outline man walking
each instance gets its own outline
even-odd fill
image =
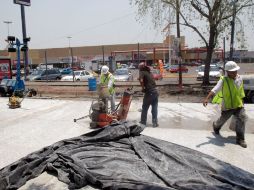
[[[221,77],[221,78],[205,99],[204,100],[202,105],[207,106],[208,102],[211,97],[215,95],[215,103],[221,103],[221,115],[219,119],[213,123],[213,127],[214,133],[218,135],[221,128],[228,119],[234,114],[236,121],[235,131],[236,129],[236,143],[242,147],[247,149],[247,145],[245,141],[245,125],[247,118],[244,107],[243,103],[243,99],[245,95],[243,87],[243,81],[240,75],[237,74],[237,71],[241,68],[233,61],[228,61],[225,65],[226,76]]]
[[[142,109],[141,118],[141,122],[139,123],[146,125],[147,121],[147,113],[150,106],[151,104],[152,108],[151,112],[152,114],[152,119],[153,127],[158,127],[158,121],[157,117],[158,113],[158,93],[156,88],[156,84],[150,71],[150,69],[148,66],[147,67],[144,62],[140,63],[138,67],[139,69],[139,80],[142,88],[142,92],[146,93],[144,95]]]

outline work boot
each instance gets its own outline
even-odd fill
[[[146,126],[146,123],[140,121],[139,123]]]
[[[213,128],[214,132],[216,135],[220,135],[220,131],[219,133],[220,129],[216,128],[215,123],[216,122],[213,122]]]
[[[246,144],[245,140],[240,139],[236,139],[236,144],[237,144],[244,148],[247,148],[247,144]]]
[[[159,126],[158,121],[157,119],[152,119],[153,127],[158,127]]]
[[[153,126],[154,128],[159,126],[160,125],[156,122],[152,124],[154,125]]]

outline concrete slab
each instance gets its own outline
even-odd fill
[[[45,99],[25,99],[22,103],[22,107],[18,109],[9,109],[7,105],[9,99],[1,97],[0,100],[0,155],[5,155],[0,157],[0,168],[4,167],[25,156],[30,153],[61,140],[81,135],[90,131],[89,125],[90,119],[88,118],[73,123],[73,119],[81,117],[88,114],[91,101],[83,100],[67,100]],[[246,111],[249,118],[246,128],[246,139],[248,146],[247,150],[239,146],[235,145],[235,132],[228,130],[229,121],[223,128],[221,137],[213,136],[211,124],[218,116],[220,111],[219,107],[211,104],[205,109],[201,103],[183,103],[181,102],[173,103],[159,102],[159,115],[158,117],[160,126],[157,128],[150,127],[151,121],[151,113],[148,114],[148,127],[141,133],[143,134],[191,148],[215,157],[223,161],[230,163],[254,174],[254,159],[253,155],[254,151],[254,128],[253,124],[254,118],[254,104],[246,105]],[[55,177],[44,174],[30,182],[20,189],[32,189],[36,186],[51,189],[68,189],[66,185],[59,182]],[[142,103],[142,97],[138,100],[133,100],[128,117],[129,120],[134,120],[139,121],[140,117],[140,110]],[[92,189],[90,186],[83,189]]]

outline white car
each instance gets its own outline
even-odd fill
[[[245,98],[248,102],[253,103],[254,103],[254,74],[249,74],[251,75],[241,75],[243,80],[245,95],[246,97]]]
[[[210,65],[209,79],[210,81],[214,81],[219,80],[220,76],[221,76],[222,72],[221,68],[216,65]],[[204,73],[205,65],[201,65],[200,67],[199,65],[197,72],[198,70],[197,79],[198,81],[202,81],[204,77]]]
[[[77,70],[79,71],[74,71],[74,80],[77,81],[88,81],[88,77],[89,78],[93,77],[93,74],[87,71],[83,70]],[[69,75],[65,75],[67,76],[62,77],[61,81],[73,81],[73,75],[72,73]]]

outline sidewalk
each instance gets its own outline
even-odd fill
[[[9,98],[0,98],[0,155],[5,155],[0,157],[0,168],[4,167],[25,156],[30,153],[61,140],[81,135],[90,131],[89,125],[90,119],[88,118],[81,120],[74,123],[72,119],[81,117],[88,114],[91,101],[73,100],[37,99],[25,99],[20,109],[9,109],[7,105]],[[254,104],[246,104],[246,110],[249,118],[246,128],[246,141],[249,147],[245,149],[235,144],[235,133],[228,129],[229,122],[223,129],[220,137],[213,135],[211,125],[212,121],[217,118],[219,111],[218,107],[210,105],[205,109],[201,104],[193,103],[159,103],[159,122],[160,126],[157,128],[151,128],[151,114],[149,110],[148,119],[148,127],[141,133],[143,134],[191,148],[209,155],[226,162],[230,163],[254,174],[254,129],[253,125],[254,119]],[[140,109],[143,101],[133,100],[129,112],[128,119],[139,121],[140,117]],[[46,176],[46,181],[52,178]]]

